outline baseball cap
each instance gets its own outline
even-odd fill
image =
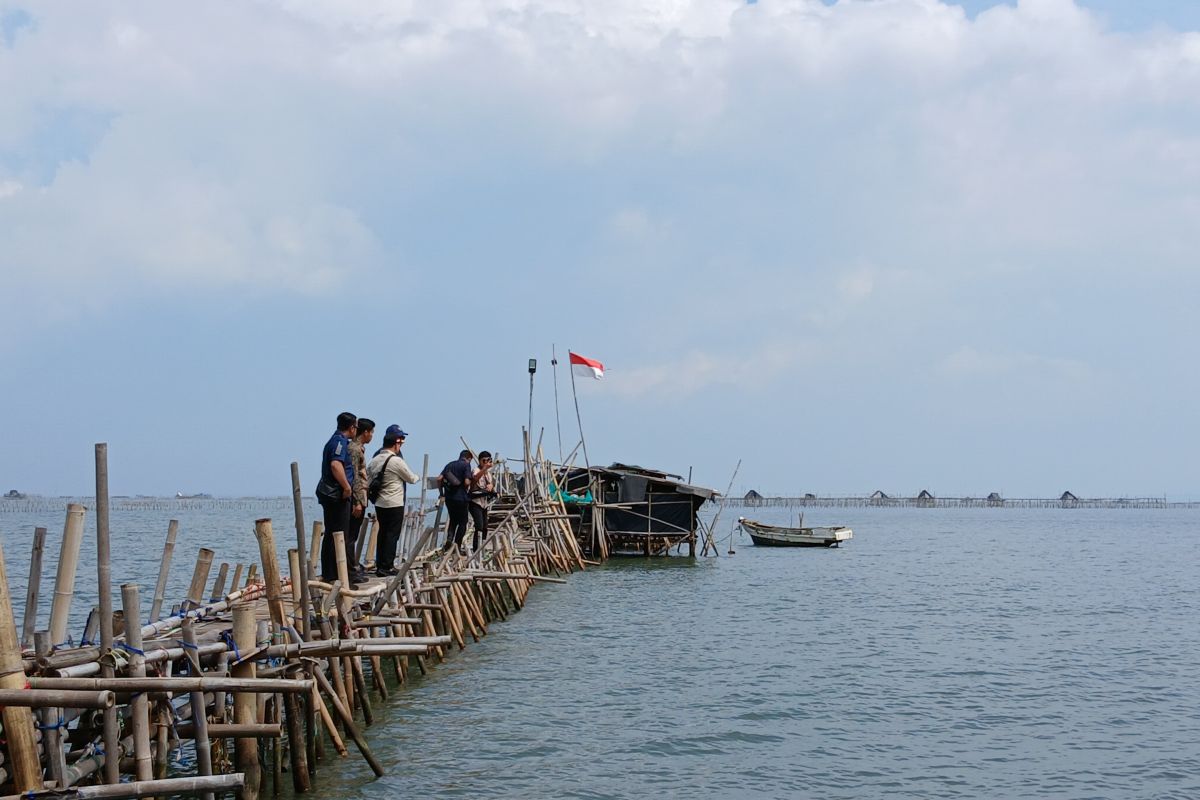
[[[385,435],[400,438],[406,438],[408,434],[400,428],[400,426],[396,424],[391,424],[386,430]]]

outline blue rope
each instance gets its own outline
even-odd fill
[[[191,644],[185,641],[181,640],[175,640],[177,644],[184,648],[199,650],[199,645],[195,644]]]
[[[232,649],[235,661],[240,661],[241,659],[240,653],[234,641],[230,631],[221,631],[221,639]]]
[[[116,642],[115,644],[118,648],[137,655],[145,656],[145,651],[131,646],[125,642]]]
[[[68,724],[60,712],[57,723],[50,725],[37,725],[36,728],[40,730],[52,730],[66,728]]]

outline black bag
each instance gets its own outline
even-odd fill
[[[384,488],[384,479],[388,464],[395,454],[388,456],[380,470],[370,483],[368,487],[367,494],[369,502],[375,503]]]
[[[328,481],[322,477],[316,489],[316,495],[319,501],[323,503],[333,503],[340,502],[343,498],[342,487],[335,482]]]

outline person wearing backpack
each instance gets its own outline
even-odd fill
[[[397,574],[395,563],[397,547],[403,529],[407,484],[417,483],[420,479],[405,462],[400,452],[407,435],[398,425],[390,425],[385,432],[382,449],[375,455],[367,466],[368,498],[374,504],[380,527],[376,545],[375,564],[377,577],[387,577]]]

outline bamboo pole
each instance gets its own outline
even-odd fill
[[[314,520],[312,525],[311,544],[308,552],[309,556],[307,564],[306,579],[309,582],[316,580],[317,576],[316,569],[316,564],[319,557],[321,543],[324,531],[324,525],[322,520]],[[310,603],[305,608],[311,607],[311,596]]]
[[[311,691],[312,680],[297,679],[245,677],[243,672],[230,677],[218,676],[188,677],[141,677],[94,678],[88,677],[31,677],[27,679],[31,688],[44,689],[93,691],[108,690],[121,693],[148,692],[185,692],[202,691],[206,692],[267,693],[298,693]],[[246,646],[246,657],[232,664],[232,669],[236,671],[253,662],[259,656],[254,653],[254,635],[250,634],[250,643]],[[199,654],[204,655],[206,645],[198,648]],[[235,609],[245,606],[254,609],[250,604],[239,604]],[[240,653],[243,647],[234,637]],[[184,656],[183,651],[188,648],[181,648],[180,657]]]
[[[315,683],[311,695],[313,704],[319,713],[320,718],[333,743],[335,749],[342,758],[348,756],[348,751],[326,706],[322,699]],[[310,668],[315,668],[310,664]]]
[[[217,739],[228,738],[238,739],[243,738],[279,738],[282,734],[282,726],[277,722],[256,723],[247,725],[235,724],[214,724],[206,726],[204,733],[200,732],[194,722],[189,721],[178,725],[177,729],[180,739],[195,739],[198,745],[203,736],[210,736]]]
[[[70,791],[70,796],[79,800],[120,800],[126,798],[136,798],[179,795],[194,795],[215,792],[226,792],[242,786],[243,776],[239,773],[219,776],[177,778],[102,786],[85,786],[73,787]],[[16,795],[0,797],[0,800],[59,800],[65,794],[57,788],[39,791],[31,791]]]
[[[224,594],[224,588],[230,565],[226,562],[222,562],[219,568],[217,576],[214,580],[213,586],[209,598],[209,602],[217,602],[223,598]]]
[[[75,585],[79,553],[83,534],[85,507],[78,504],[69,504],[67,508],[62,545],[58,565],[49,628],[53,646],[59,646],[66,643],[69,612]]]
[[[197,770],[202,777],[212,775],[211,739],[208,730],[206,705],[204,691],[190,691],[189,697],[192,713],[192,717],[195,733],[195,743],[197,758]],[[182,635],[189,667],[189,674],[194,677],[201,677],[200,661],[197,651],[193,619],[185,619],[182,625]],[[213,794],[209,792],[203,794],[203,800],[213,800]]]
[[[164,547],[151,607],[148,617],[148,622],[154,622],[159,619],[165,596],[165,592],[179,525],[178,520],[169,520],[167,538]]]
[[[33,714],[29,708],[5,705],[2,710],[3,725],[11,761],[14,785],[19,793],[42,789],[42,778],[34,732]],[[21,690],[27,685],[11,602],[11,597],[2,548],[0,546],[0,689]]]
[[[245,779],[239,795],[242,800],[257,800],[260,791],[261,773],[259,764],[257,739],[252,738],[238,738],[235,744],[237,768],[244,773]],[[239,651],[249,652],[255,647],[256,627],[254,607],[246,602],[235,606],[233,610],[233,639]],[[247,692],[238,692],[234,700],[234,724],[250,725],[257,723],[255,695]],[[255,678],[255,666],[253,660],[244,660],[232,667],[233,677],[251,680]]]
[[[95,448],[98,595],[101,653],[110,653],[114,643],[113,626],[113,607],[111,591],[111,560],[107,449],[107,443],[96,443]],[[116,708],[104,710],[103,725],[104,765],[104,782],[110,784],[120,783],[120,715]],[[113,677],[115,670],[111,657],[101,660],[100,670],[103,677]]]
[[[31,707],[40,707],[39,716],[43,733],[43,750],[49,776],[58,786],[62,787],[66,764],[62,745],[63,703],[67,700],[84,700],[83,695],[52,693],[32,689],[10,690],[0,690],[0,706],[24,705],[26,700]],[[47,654],[52,650],[53,644],[48,631],[39,631],[34,636],[35,652],[41,655]],[[112,692],[98,693],[88,693],[89,699],[104,702],[100,707],[107,708],[116,700]],[[77,706],[72,703],[72,708],[93,707],[89,704]]]
[[[307,640],[311,638],[310,621],[311,597],[309,584],[309,562],[313,552],[306,551],[304,514],[298,463],[293,461],[290,466],[293,497],[294,523],[296,538],[296,561],[294,567],[289,560],[291,577],[294,587],[298,587],[297,595],[294,599],[295,622],[302,637]],[[305,696],[305,740],[306,756],[310,774],[315,774],[319,747],[316,722],[316,708],[311,694]]]
[[[385,773],[382,767],[374,756],[354,721],[350,713],[318,665],[314,665],[313,674],[322,690],[329,699],[347,731],[363,756],[377,777],[382,777]]]
[[[268,602],[268,608],[274,628],[282,635],[290,626],[286,617],[282,596],[282,588],[271,520],[264,518],[256,521],[255,532],[259,545]],[[307,761],[307,750],[301,724],[299,705],[295,696],[290,694],[285,697],[286,710],[285,714],[287,727],[293,784],[294,790],[305,793],[310,787],[310,778]]]
[[[126,624],[126,649],[129,659],[127,670],[130,677],[143,679],[146,675],[145,656],[142,646],[139,591],[137,584],[123,584],[121,588],[123,613]],[[150,742],[148,696],[144,693],[137,693],[131,698],[130,711],[134,740],[134,753],[137,781],[146,781],[154,779]]]
[[[359,563],[365,566],[369,563],[374,566],[374,555],[376,551],[377,542],[380,529],[380,523],[378,517],[374,513],[369,515],[371,522],[369,537],[366,543],[366,557],[364,558],[361,552],[362,548],[360,545]],[[360,540],[363,538],[360,534]]]
[[[242,574],[244,569],[244,564],[238,562],[235,566],[229,589],[231,594],[238,591]]]
[[[314,551],[306,551],[305,528],[298,462],[291,462],[291,468],[297,556],[300,569],[292,574],[292,580],[299,583],[300,589],[301,624],[299,630],[304,638],[310,638],[308,615],[308,610],[311,606],[308,583],[309,577],[308,565]]]
[[[32,546],[22,629],[21,641],[22,647],[28,647],[32,645],[38,609],[44,547],[47,530],[43,527],[36,527],[34,534]]]
[[[204,605],[204,590],[215,554],[213,550],[200,547],[186,599],[186,604],[189,609]]]

